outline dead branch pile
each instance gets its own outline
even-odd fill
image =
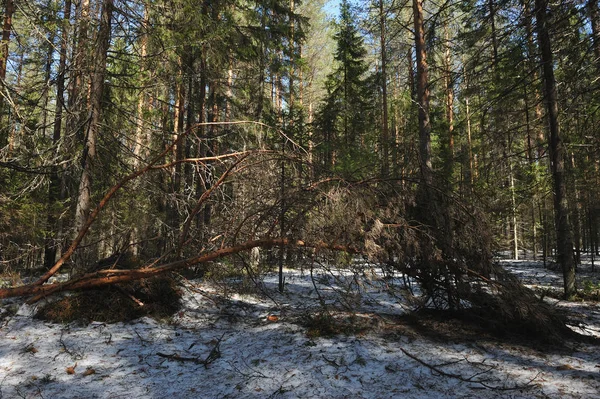
[[[436,210],[429,210],[438,220],[428,219],[428,224],[418,221],[423,219],[418,213],[423,211],[415,206],[414,197],[409,193],[396,191],[393,199],[388,198],[385,207],[377,206],[379,194],[368,185],[355,185],[342,188],[338,186],[327,194],[327,198],[313,214],[311,236],[321,233],[320,239],[331,242],[341,238],[356,243],[360,241],[360,252],[392,273],[400,273],[410,278],[421,291],[419,303],[421,307],[452,310],[452,315],[466,311],[483,326],[499,332],[514,333],[547,342],[559,342],[575,334],[566,325],[566,318],[553,307],[539,299],[532,290],[525,287],[514,277],[493,261],[491,237],[483,216],[474,207],[467,207],[453,198],[438,198],[438,204],[443,201],[444,214],[435,214]]]

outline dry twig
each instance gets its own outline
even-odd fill
[[[414,355],[402,348],[399,349],[407,356],[440,375],[447,377],[456,379],[465,382],[478,384],[485,388],[504,391],[529,389],[533,387],[532,383],[539,375],[539,373],[537,374],[525,384],[517,385],[511,387],[490,385],[485,382],[486,381],[474,379],[477,377],[492,370],[494,368],[490,368],[485,371],[477,373],[469,377],[464,377],[458,374],[449,373],[442,370],[438,366],[432,365]]]

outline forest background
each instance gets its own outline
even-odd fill
[[[3,273],[44,275],[35,283],[1,290],[1,296],[51,293],[44,283],[64,265],[77,278],[65,289],[110,284],[180,269],[239,253],[244,267],[253,267],[245,251],[260,247],[274,249],[261,253],[267,264],[292,265],[308,256],[296,248],[311,247],[310,255],[331,250],[359,254],[419,279],[441,305],[456,308],[470,291],[464,287],[465,276],[484,280],[498,272],[490,266],[493,255],[540,258],[562,268],[566,297],[575,294],[575,266],[585,254],[593,260],[598,251],[599,121],[600,24],[598,1],[499,0],[341,2],[335,22],[326,17],[332,6],[323,1],[267,0],[246,1],[5,0],[0,62],[0,260]],[[348,257],[329,253],[334,262],[343,263]],[[120,270],[100,273],[103,266]]]

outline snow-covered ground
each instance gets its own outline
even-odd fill
[[[483,340],[445,342],[397,327],[398,318],[410,304],[408,291],[402,289],[399,279],[380,279],[375,271],[370,278],[357,278],[339,273],[322,274],[315,280],[320,296],[316,292],[308,273],[288,270],[286,274],[286,292],[280,295],[276,290],[277,276],[268,276],[264,281],[267,294],[240,295],[197,281],[187,282],[182,309],[170,319],[160,322],[147,318],[128,323],[107,324],[94,322],[87,326],[53,324],[31,318],[33,308],[5,301],[3,308],[20,306],[16,315],[0,317],[0,398],[380,398],[600,398],[600,350],[594,346],[570,343],[566,349],[541,351],[513,344]],[[322,337],[309,334],[303,320],[318,311],[321,301],[327,304],[341,320],[348,317],[362,327],[350,334]],[[600,330],[600,308],[597,303],[562,303],[558,305],[572,307],[591,332]],[[557,280],[556,274],[543,269],[536,264],[507,262],[508,267],[529,283],[543,274],[545,283]],[[354,315],[344,308],[355,308]]]

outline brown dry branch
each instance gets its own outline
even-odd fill
[[[197,256],[172,262],[158,266],[129,270],[109,269],[86,274],[80,277],[61,283],[47,284],[43,285],[33,284],[17,287],[0,289],[0,298],[33,296],[28,303],[34,303],[47,296],[60,292],[90,289],[143,279],[205,263],[257,247],[269,248],[282,245],[287,246],[300,247],[348,252],[354,254],[359,253],[358,249],[353,247],[339,244],[321,242],[311,243],[300,240],[293,241],[283,238],[264,238],[266,239],[255,240],[224,248]]]
[[[193,131],[202,126],[218,124],[220,125],[255,124],[253,121],[236,121],[234,122],[212,122],[198,123],[191,127],[177,138],[174,142],[155,157],[145,166],[123,178],[120,182],[111,187],[88,217],[86,221],[69,247],[55,265],[34,283],[34,285],[42,285],[55,275],[62,266],[72,255],[81,243],[90,228],[95,221],[102,210],[120,189],[128,183],[153,169],[156,164],[175,148],[176,145]],[[240,156],[239,153],[219,156],[220,158]],[[200,158],[194,158],[188,162],[198,163],[204,160]],[[173,165],[163,165],[155,169],[160,169]],[[204,161],[212,161],[214,157],[209,157]]]
[[[238,153],[242,157],[237,160],[231,165],[229,167],[213,185],[201,195],[192,211],[185,222],[180,236],[179,243],[177,250],[178,255],[180,255],[183,246],[188,236],[191,224],[195,216],[199,213],[202,208],[202,206],[208,197],[212,194],[214,190],[222,185],[227,178],[232,172],[242,161],[248,157],[249,153]]]

